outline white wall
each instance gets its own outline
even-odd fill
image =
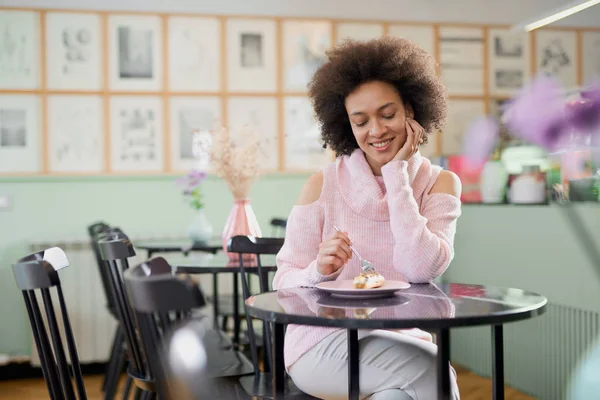
[[[240,15],[310,16],[337,18],[439,22],[458,22],[511,24],[535,17],[547,10],[572,2],[565,0],[0,0],[0,6],[22,7],[82,9],[175,12],[187,12],[211,14]],[[600,26],[600,6],[595,6],[561,21],[556,25],[577,26]]]

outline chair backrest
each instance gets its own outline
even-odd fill
[[[272,234],[274,237],[279,235],[281,231],[285,231],[287,226],[287,219],[278,218],[275,218],[271,219],[270,224],[272,228]]]
[[[145,354],[147,355],[151,371],[155,378],[158,391],[166,398],[169,388],[161,385],[166,381],[165,376],[164,361],[161,357],[161,350],[164,345],[164,339],[172,330],[175,324],[190,318],[192,310],[201,308],[206,305],[206,300],[199,286],[188,275],[174,274],[172,268],[163,257],[156,257],[126,271],[124,275],[127,292],[136,315],[136,323],[141,336]]]
[[[112,291],[107,268],[105,268],[105,263],[102,259],[98,245],[98,241],[113,233],[122,233],[119,227],[114,227],[114,228],[103,222],[101,222],[88,226],[88,232],[90,236],[90,245],[94,254],[101,279],[107,303],[107,308],[112,315],[117,319],[115,300],[115,296]]]
[[[128,258],[136,255],[133,244],[124,233],[110,233],[105,236],[100,238],[97,242],[99,253],[104,266],[111,292],[114,299],[116,312],[121,329],[124,333],[126,345],[130,363],[130,374],[135,376],[140,381],[146,381],[151,382],[153,378],[147,364],[146,355],[143,351],[142,345],[136,333],[136,326],[135,317],[129,300],[126,292],[123,273],[129,268]],[[136,384],[140,383],[136,380]]]
[[[244,254],[251,254],[256,256],[256,269],[258,273],[260,292],[262,293],[269,290],[268,273],[262,269],[261,255],[276,255],[280,250],[284,243],[284,238],[262,238],[238,235],[231,238],[228,242],[228,252],[238,253],[241,272],[242,289],[244,300],[248,299],[251,295],[248,279],[246,275],[250,268],[255,269],[255,267],[246,268],[244,264]],[[258,371],[258,353],[255,340],[256,337],[251,319],[247,313],[245,313],[253,363],[256,371]],[[269,323],[263,323],[266,349],[265,356],[265,370],[270,370],[272,355],[270,339],[271,338],[270,327]]]
[[[243,254],[251,254],[256,256],[256,263],[257,271],[259,276],[260,292],[265,292],[269,290],[267,275],[262,268],[261,255],[276,255],[280,250],[284,243],[284,238],[262,238],[250,236],[237,235],[230,238],[228,242],[227,251],[240,254],[239,260],[242,271],[243,294],[245,300],[251,295],[245,275],[247,265],[244,264],[244,259]]]
[[[53,248],[46,251],[34,253],[20,259],[12,267],[16,283],[22,293],[32,329],[34,339],[40,358],[42,370],[51,399],[87,399],[81,371],[77,349],[59,277],[57,271],[68,266],[68,260],[60,248]],[[60,329],[52,293],[53,287],[57,294],[60,312],[62,316],[62,331],[64,331],[64,339]],[[42,304],[46,320],[43,317],[36,291],[41,292]],[[66,341],[69,355],[68,360],[62,340]],[[76,382],[74,391],[71,375]]]

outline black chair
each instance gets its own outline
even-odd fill
[[[261,255],[277,255],[284,243],[284,238],[260,238],[248,236],[233,236],[228,243],[228,252],[238,253],[241,271],[242,289],[244,301],[252,295],[249,284],[247,273],[258,274],[260,294],[270,290],[268,274],[262,266]],[[263,331],[264,357],[263,361],[264,373],[259,371],[257,341],[251,317],[245,312],[252,358],[255,369],[254,376],[240,378],[240,383],[248,394],[255,397],[268,398],[273,397],[271,380],[272,356],[271,329],[269,323],[263,322]],[[288,379],[286,391],[286,398],[301,398],[312,399],[313,397],[300,392]],[[254,261],[255,256],[255,265],[246,265],[244,259]]]
[[[109,360],[107,364],[102,385],[102,390],[105,395],[105,399],[109,400],[114,398],[117,391],[118,384],[121,373],[126,372],[126,355],[125,338],[122,330],[120,324],[117,324],[113,338]],[[112,290],[108,271],[102,258],[100,252],[97,242],[110,234],[123,232],[117,227],[112,227],[104,222],[99,222],[88,226],[88,233],[90,237],[90,245],[95,257],[105,296],[107,309],[117,322],[119,321],[116,309],[115,296]],[[125,389],[125,397],[129,393],[131,386],[131,380],[128,379]]]
[[[36,347],[40,356],[41,366],[51,400],[87,399],[75,341],[70,322],[65,300],[57,271],[69,265],[65,254],[58,248],[53,248],[42,252],[34,253],[19,260],[12,267],[14,276],[18,287],[22,292],[32,329]],[[56,289],[62,320],[62,325],[69,355],[69,361],[67,358],[51,292],[52,287]],[[42,316],[36,290],[40,291],[47,323]],[[71,376],[75,382],[74,389]]]
[[[115,301],[115,308],[121,330],[125,339],[128,363],[127,373],[128,378],[126,394],[132,381],[136,386],[136,397],[141,395],[145,398],[152,398],[156,391],[153,377],[147,363],[146,355],[143,351],[142,343],[137,335],[135,317],[126,293],[123,274],[129,267],[128,258],[135,256],[134,246],[126,235],[122,233],[109,233],[106,237],[99,239],[97,244],[104,267],[108,272],[107,276],[111,292]]]
[[[287,219],[278,218],[275,218],[271,219],[270,224],[272,228],[272,236],[274,237],[285,236],[281,234],[284,233],[286,229],[287,225]]]
[[[152,259],[126,271],[124,275],[127,293],[133,307],[137,324],[148,363],[154,377],[158,392],[162,398],[170,398],[171,391],[165,369],[166,361],[162,356],[163,339],[172,329],[177,322],[190,319],[193,311],[204,307],[206,303],[204,296],[198,285],[188,275],[174,275],[171,267],[163,257],[157,257]],[[196,319],[200,324],[202,319]]]

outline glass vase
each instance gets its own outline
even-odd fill
[[[239,254],[227,252],[227,246],[230,238],[239,235],[261,237],[262,233],[251,205],[250,199],[240,199],[234,201],[233,207],[229,214],[223,231],[222,238],[223,248],[229,259],[229,265],[239,265]],[[252,266],[256,265],[256,256],[249,254],[243,254],[244,266]]]

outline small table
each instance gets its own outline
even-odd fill
[[[239,292],[238,275],[241,271],[240,265],[200,265],[191,261],[181,263],[176,263],[174,269],[175,273],[184,274],[212,274],[213,286],[213,326],[218,329],[219,304],[218,297],[218,274],[228,273],[232,274],[233,280],[233,307],[234,329],[234,343],[239,344],[240,327],[239,314]],[[267,274],[277,270],[277,266],[262,266],[263,271]],[[254,267],[246,267],[247,272],[252,271]]]
[[[154,253],[182,252],[186,257],[190,252],[202,252],[216,254],[223,249],[223,244],[216,241],[212,241],[205,243],[194,243],[183,240],[164,240],[160,241],[142,241],[135,244],[136,248],[142,249],[147,251],[147,257],[151,258]]]
[[[532,318],[545,313],[547,299],[541,295],[516,289],[498,288],[487,286],[447,283],[442,285],[428,284],[414,284],[408,289],[397,292],[395,296],[377,299],[346,299],[334,297],[315,288],[294,288],[265,293],[249,297],[246,301],[246,312],[251,316],[274,323],[273,395],[277,398],[283,398],[285,378],[283,349],[284,341],[284,327],[288,324],[308,325],[346,329],[348,333],[348,367],[349,399],[359,399],[358,329],[400,329],[419,328],[435,332],[437,336],[438,353],[437,362],[439,399],[451,399],[449,363],[450,359],[450,328],[483,325],[491,325],[493,368],[493,399],[498,400],[504,398],[503,324]]]

